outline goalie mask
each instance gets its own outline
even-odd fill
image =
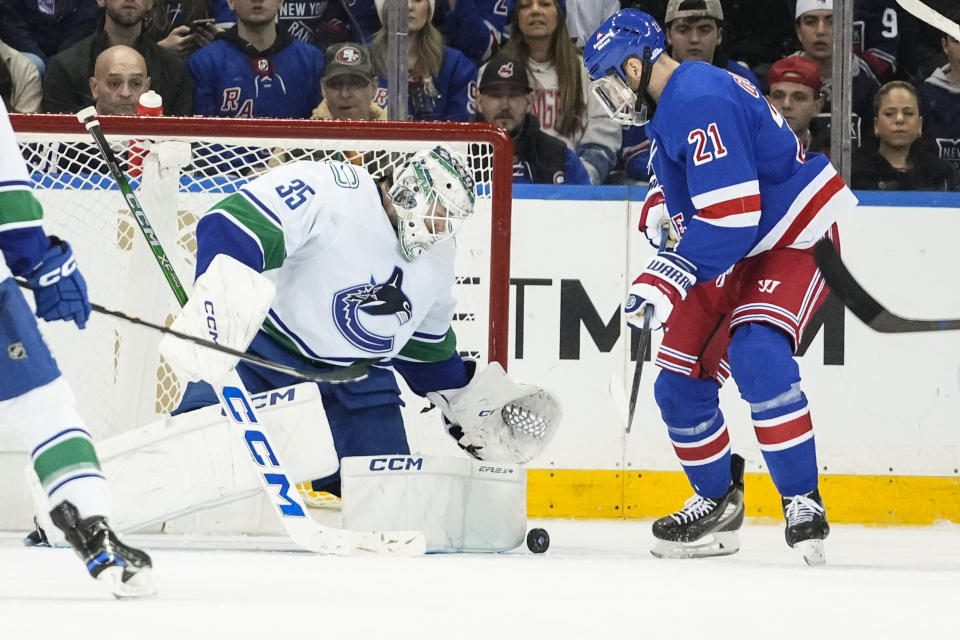
[[[412,261],[439,241],[458,232],[464,220],[472,214],[475,198],[475,182],[468,172],[464,158],[445,145],[439,145],[430,150],[418,152],[402,167],[395,177],[394,184],[386,194],[397,212],[397,230],[401,252],[408,261]]]
[[[584,63],[592,80],[591,90],[601,102],[610,117],[624,125],[638,125],[646,123],[652,115],[652,104],[647,99],[646,91],[652,71],[653,65],[665,50],[665,40],[662,28],[651,16],[638,10],[626,9],[618,12],[606,20],[588,41],[583,54]],[[639,58],[642,63],[641,79],[636,93],[631,89],[624,71],[624,65],[629,58]]]

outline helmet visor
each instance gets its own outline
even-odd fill
[[[642,125],[648,121],[646,104],[641,105],[640,110],[636,110],[637,95],[623,80],[616,72],[611,72],[591,83],[591,91],[599,100],[610,117],[625,126]]]

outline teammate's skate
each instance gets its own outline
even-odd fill
[[[785,536],[787,544],[792,548],[799,550],[806,563],[811,566],[820,566],[825,564],[825,554],[823,541],[829,533],[829,526],[826,519],[825,510],[819,491],[816,489],[810,493],[782,498],[782,507],[786,521]]]
[[[653,533],[657,541],[651,552],[655,557],[675,559],[729,555],[739,551],[739,538],[738,531],[744,520],[743,491],[744,458],[734,453],[731,458],[732,485],[722,497],[713,499],[702,497],[696,494],[686,502],[682,509],[656,521],[653,525]]]
[[[94,516],[81,520],[76,507],[68,501],[63,501],[51,511],[51,519],[56,526],[63,531],[66,539],[84,562],[91,576],[105,583],[110,591],[118,598],[147,596],[154,595],[156,591],[151,576],[152,563],[148,555],[142,551],[128,546],[120,541],[102,516]]]

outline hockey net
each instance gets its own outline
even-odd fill
[[[490,125],[453,123],[302,121],[114,117],[101,117],[101,125],[151,224],[188,292],[195,272],[195,224],[213,204],[270,168],[298,160],[339,160],[361,165],[377,178],[389,174],[415,151],[444,142],[465,155],[479,187],[475,216],[458,237],[457,286],[458,310],[453,322],[461,352],[483,360],[497,360],[506,365],[511,180],[512,152],[504,133]],[[170,324],[179,306],[92,139],[73,115],[15,115],[11,118],[38,199],[43,203],[46,231],[72,243],[88,285],[91,302],[161,324]],[[99,439],[157,420],[177,406],[185,385],[157,352],[158,333],[95,313],[84,332],[62,323],[40,323],[63,372],[73,386],[83,416]]]

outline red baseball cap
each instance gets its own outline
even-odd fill
[[[813,61],[801,56],[791,56],[782,59],[773,64],[768,73],[768,82],[771,86],[776,83],[789,82],[800,84],[810,87],[815,93],[819,93],[821,89],[821,76],[819,68]]]

